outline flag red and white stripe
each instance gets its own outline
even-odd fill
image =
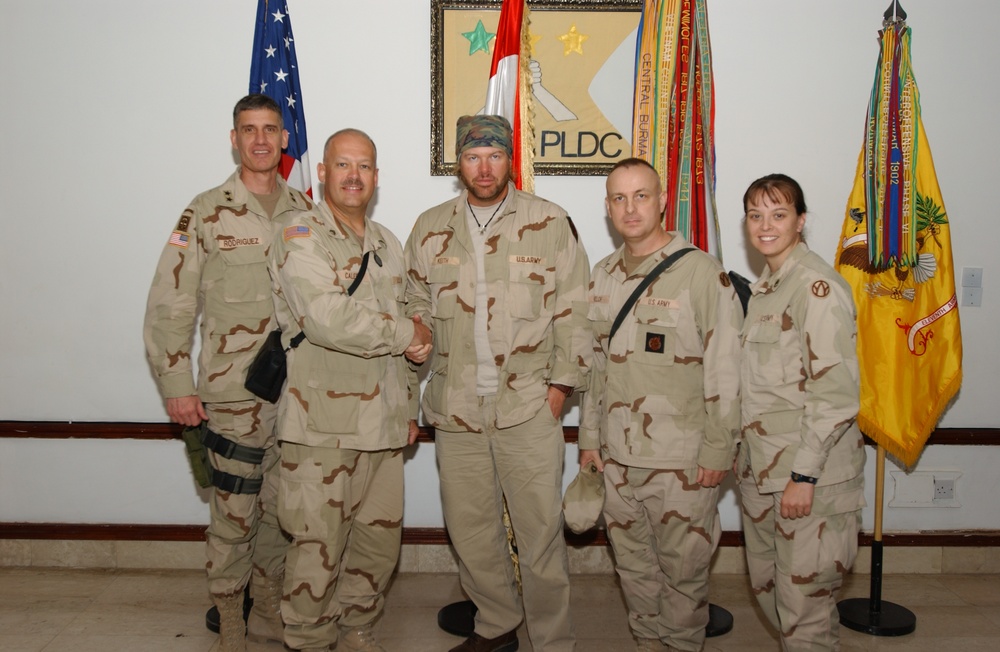
[[[531,90],[525,84],[529,52],[527,23],[528,13],[525,0],[503,0],[496,36],[484,114],[504,116],[510,122],[513,131],[512,144],[512,169],[517,187],[530,192],[533,188],[533,133],[528,106]]]

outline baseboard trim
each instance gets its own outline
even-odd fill
[[[0,539],[35,540],[156,541],[171,541],[188,542],[204,540],[205,525],[166,525],[47,523],[0,523]],[[883,534],[882,543],[888,547],[1000,547],[1000,531],[986,530],[946,531]],[[403,528],[402,539],[403,545],[450,545],[450,540],[446,528]],[[575,547],[609,545],[604,529],[596,529],[583,534],[565,533],[568,544]],[[742,533],[738,531],[724,531],[720,539],[720,547],[740,547],[744,545]],[[869,533],[860,533],[859,541],[860,546],[871,546],[874,537]]]
[[[38,421],[0,421],[0,438],[84,439],[127,439],[164,440],[179,439],[182,428],[178,424],[166,423],[119,422],[60,422]],[[1000,428],[939,428],[932,432],[926,445],[955,445],[1000,446]],[[565,426],[563,430],[566,443],[577,443],[578,430],[577,426]],[[434,442],[434,429],[430,427],[421,427],[418,442]],[[869,440],[869,445],[875,445]]]

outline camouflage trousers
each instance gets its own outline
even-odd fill
[[[437,431],[435,445],[439,467],[443,509],[448,532],[459,559],[459,572],[462,588],[477,607],[475,632],[490,639],[517,628],[524,619],[533,649],[539,652],[572,651],[575,643],[569,608],[570,592],[567,551],[563,530],[561,495],[565,448],[561,425],[546,403],[532,419],[515,427],[498,429],[489,424],[483,433]],[[519,597],[503,519],[503,499],[505,495],[517,548],[523,595]],[[495,405],[493,397],[481,397],[483,423],[495,424]]]
[[[356,627],[371,624],[384,609],[384,594],[399,557],[403,511],[403,450],[370,452],[345,449],[311,447],[285,441],[282,445],[278,504],[280,524],[293,538],[287,557],[281,610],[285,628],[285,644],[292,649],[321,648],[337,642],[338,627]]]
[[[205,404],[209,428],[227,439],[252,448],[262,448],[266,450],[261,466],[224,458],[213,451],[208,452],[213,468],[241,477],[264,480],[260,494],[235,494],[212,487],[209,501],[211,522],[206,532],[207,546],[207,571],[209,590],[212,595],[221,597],[242,591],[249,581],[251,572],[261,576],[277,577],[282,573],[288,541],[279,528],[277,517],[277,482],[276,475],[278,455],[274,432],[277,411],[275,405],[258,400]]]
[[[719,488],[702,488],[696,484],[697,468],[682,470],[649,469],[625,466],[608,459],[604,468],[605,496],[604,517],[628,611],[630,629],[637,638],[656,639],[678,650],[695,651],[702,649],[709,617],[708,600],[710,564],[721,534],[721,525],[717,508]]]
[[[782,649],[788,652],[834,651],[840,649],[837,595],[856,558],[863,498],[863,476],[839,484],[817,487],[810,516],[796,519],[783,519],[779,513],[783,492],[762,495],[746,466],[740,478],[743,527],[748,565],[753,592],[767,619],[780,632]]]

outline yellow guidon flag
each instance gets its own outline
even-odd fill
[[[861,430],[889,453],[912,468],[947,405],[960,387],[962,376],[962,343],[951,247],[949,217],[945,209],[920,113],[919,93],[910,65],[910,29],[900,20],[886,22],[880,34],[881,50],[868,111],[865,138],[835,260],[837,269],[851,285],[858,313],[858,350],[861,384],[859,423]]]

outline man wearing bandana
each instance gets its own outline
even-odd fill
[[[460,195],[420,215],[407,243],[407,315],[418,316],[432,329],[434,353],[422,402],[424,419],[435,428],[445,522],[459,559],[461,587],[478,608],[473,635],[451,652],[511,652],[519,648],[516,629],[524,620],[535,651],[573,651],[575,642],[569,611],[569,577],[561,507],[561,490],[565,444],[560,422],[565,400],[576,389],[583,389],[591,353],[585,331],[588,260],[565,211],[553,203],[517,189],[511,179],[511,131],[507,120],[494,115],[460,117],[457,132],[457,175],[465,187]],[[523,594],[519,595],[503,520],[505,500],[517,546]]]
[[[715,258],[691,246],[678,232],[667,232],[661,223],[666,200],[657,172],[644,160],[632,158],[618,162],[607,178],[606,210],[624,245],[593,267],[588,316],[592,332],[593,366],[583,403],[579,440],[581,468],[593,463],[604,473],[605,495],[604,516],[638,651],[701,651],[708,619],[708,567],[719,540],[718,486],[733,462],[740,425],[739,392],[741,305],[725,271]],[[690,250],[659,274],[641,294],[611,337],[612,325],[631,294],[662,260],[685,249]]]

